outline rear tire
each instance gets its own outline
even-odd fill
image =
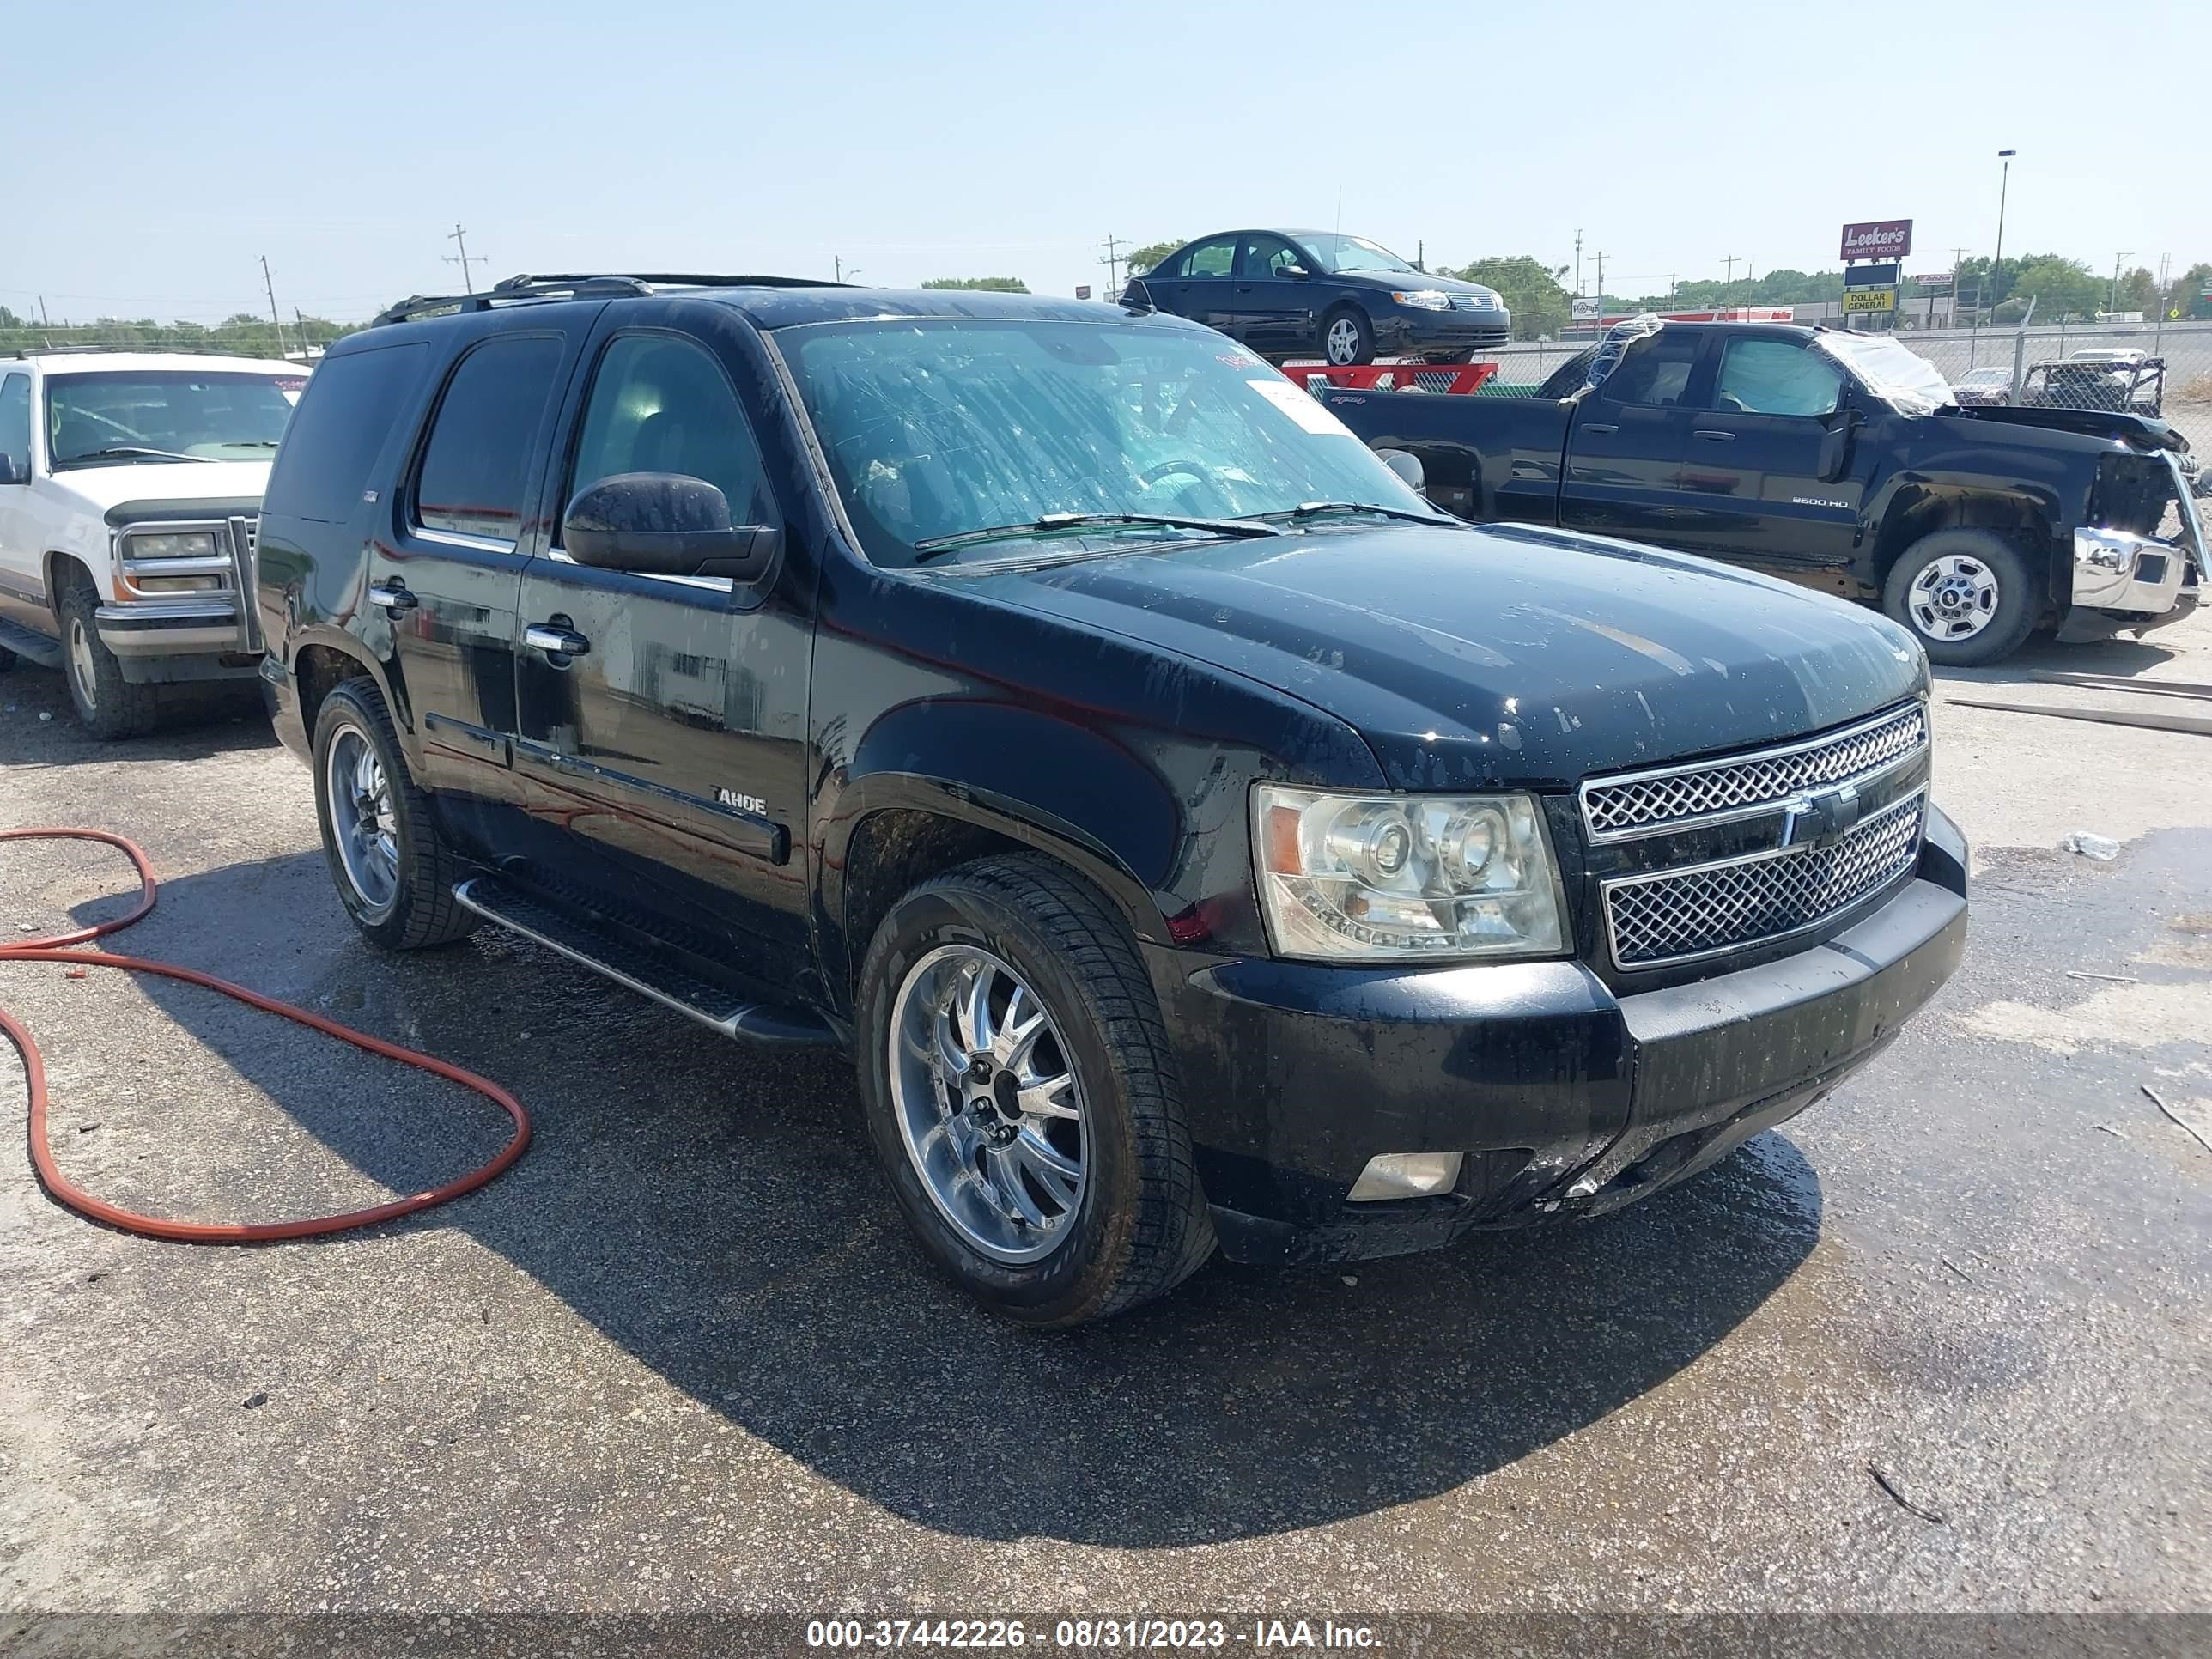
[[[124,677],[120,661],[100,639],[96,614],[101,600],[88,574],[79,570],[66,579],[58,611],[64,647],[64,675],[78,720],[91,736],[106,742],[145,735],[155,726],[160,708],[156,689],[150,685],[133,684]]]
[[[1024,854],[979,860],[917,888],[896,903],[877,931],[861,974],[857,1024],[860,1081],[871,1135],[898,1202],[925,1251],[992,1311],[1027,1326],[1066,1328],[1113,1316],[1171,1290],[1211,1256],[1216,1243],[1184,1126],[1176,1068],[1153,991],[1127,930],[1097,890],[1049,859]],[[1044,1015],[1042,1034],[1022,1039],[1036,1012]]]
[[[1365,313],[1355,306],[1346,305],[1338,308],[1323,319],[1321,338],[1322,356],[1331,365],[1338,367],[1371,364],[1376,350],[1373,326]]]
[[[462,867],[441,836],[428,796],[412,782],[392,721],[374,680],[361,677],[345,680],[329,692],[317,714],[313,748],[317,813],[327,860],[342,902],[358,929],[374,944],[392,950],[413,950],[454,942],[472,931],[478,919],[453,896]]]
[[[2013,653],[2032,633],[2041,608],[2040,591],[2018,548],[1994,532],[1975,529],[1949,529],[1932,532],[1910,546],[1892,568],[1883,588],[1882,608],[1888,616],[1911,630],[1934,664],[1948,666],[1985,666]]]

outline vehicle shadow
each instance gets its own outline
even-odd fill
[[[21,662],[0,677],[0,767],[27,769],[65,766],[95,756],[104,762],[159,761],[166,763],[266,748],[277,742],[257,687],[246,683],[169,689],[155,731],[144,737],[107,743],[91,738],[80,725],[60,674]]]
[[[344,926],[319,855],[303,854],[174,880],[126,948],[182,959],[311,1005],[495,1078],[529,1103],[538,1134],[523,1164],[489,1188],[395,1230],[458,1228],[509,1261],[667,1382],[866,1501],[944,1532],[998,1541],[1035,1534],[1109,1547],[1161,1547],[1262,1535],[1366,1514],[1445,1492],[1601,1419],[1691,1364],[1747,1318],[1805,1261],[1820,1231],[1820,1186],[1790,1141],[1769,1133],[1705,1176],[1598,1224],[1480,1237],[1443,1254],[1280,1273],[1212,1265],[1164,1302],[1102,1326],[1060,1334],[1015,1330],[977,1310],[913,1249],[872,1158],[848,1064],[836,1056],[738,1047],[529,945],[498,934],[402,959],[375,954]],[[355,1170],[405,1191],[480,1159],[501,1137],[498,1116],[445,1085],[410,1121],[318,1079],[319,1036],[227,1012],[204,993],[147,979],[143,992]],[[267,1212],[296,1196],[264,1185],[208,1200]]]
[[[2118,638],[2063,645],[2047,632],[2035,635],[2004,661],[1980,668],[1936,667],[1933,673],[1938,683],[1988,685],[2053,684],[2037,677],[2050,673],[2124,677],[2146,675],[2180,654],[2175,648],[2160,642],[2157,634],[2143,639]]]

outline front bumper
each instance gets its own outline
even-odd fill
[[[1466,350],[1504,343],[1510,339],[1510,317],[1507,309],[1437,311],[1391,305],[1371,313],[1378,351],[1390,356],[1413,352]]]
[[[1238,959],[1177,976],[1159,951],[1152,961],[1178,1053],[1199,1166],[1225,1253],[1237,1261],[1279,1262],[1342,1261],[1437,1247],[1472,1230],[1607,1212],[1699,1171],[1752,1135],[1802,1111],[1884,1047],[1956,969],[1966,931],[1966,842],[1948,818],[1932,808],[1916,877],[1881,908],[1833,939],[1777,962],[1666,989],[1617,997],[1579,963],[1540,963],[1404,972]],[[1352,1205],[1346,1198],[1367,1159],[1382,1152],[1464,1152],[1468,1155],[1457,1189],[1440,1197]]]

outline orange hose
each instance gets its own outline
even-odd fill
[[[28,1136],[33,1168],[41,1184],[58,1202],[85,1216],[132,1234],[168,1241],[198,1243],[254,1243],[325,1236],[382,1223],[434,1207],[483,1187],[512,1166],[527,1147],[532,1132],[528,1114],[518,1100],[501,1086],[464,1068],[370,1036],[209,974],[157,961],[70,948],[120,931],[143,918],[155,907],[158,885],[144,851],[128,840],[106,831],[73,827],[0,830],[0,840],[71,839],[100,842],[122,850],[135,866],[142,882],[139,902],[127,915],[82,928],[0,946],[0,962],[51,962],[152,974],[211,989],[264,1012],[305,1025],[367,1052],[446,1078],[499,1104],[515,1125],[512,1137],[491,1162],[433,1189],[371,1207],[331,1216],[274,1223],[203,1224],[138,1214],[105,1202],[67,1181],[54,1158],[49,1137],[49,1103],[42,1056],[28,1030],[1,1007],[0,1028],[24,1060],[29,1097]]]

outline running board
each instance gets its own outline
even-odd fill
[[[471,912],[536,942],[734,1039],[771,1045],[806,1046],[833,1044],[837,1040],[829,1027],[801,1013],[747,1000],[635,945],[588,921],[550,906],[497,877],[475,876],[455,885],[454,899]]]
[[[0,647],[25,659],[50,669],[59,670],[64,666],[63,647],[59,642],[14,623],[0,618]]]

